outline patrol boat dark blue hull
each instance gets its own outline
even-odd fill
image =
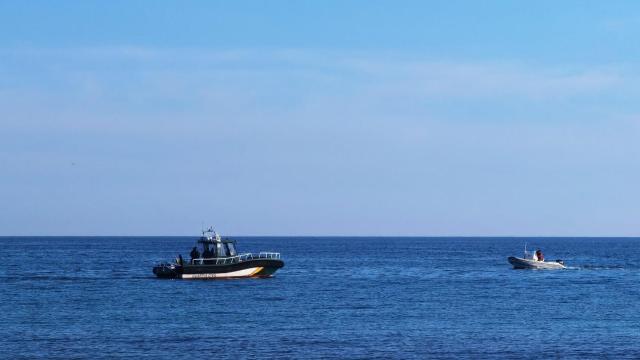
[[[162,264],[156,265],[153,269],[154,274],[161,278],[202,279],[231,278],[260,278],[271,277],[276,271],[284,266],[284,262],[279,259],[261,259],[253,259],[225,264],[188,264],[180,265],[176,263],[172,264]]]
[[[221,237],[211,229],[204,231],[197,243],[202,245],[202,257],[196,245],[191,252],[192,259],[188,262],[183,260],[181,255],[174,263],[162,263],[154,266],[153,273],[160,278],[203,279],[234,278],[260,278],[271,277],[276,271],[284,266],[279,253],[271,252],[237,254],[236,250],[235,241]]]

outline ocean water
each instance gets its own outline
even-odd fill
[[[640,238],[407,238],[237,237],[240,251],[280,251],[286,266],[269,279],[213,280],[156,280],[150,269],[157,262],[174,258],[180,252],[185,257],[196,239],[185,237],[0,237],[0,358],[126,358],[362,358],[451,358],[566,358],[640,359]],[[547,259],[564,259],[570,269],[557,271],[512,270],[506,259],[510,255],[521,255],[524,243],[543,249]]]

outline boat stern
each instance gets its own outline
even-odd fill
[[[177,278],[181,272],[181,266],[175,264],[161,263],[153,267],[153,273],[159,278]]]

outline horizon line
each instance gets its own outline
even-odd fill
[[[224,235],[228,237],[258,237],[281,238],[631,238],[640,238],[640,235],[631,236],[601,235],[256,235]],[[181,238],[190,237],[198,237],[198,235],[0,235],[0,238],[18,238],[39,237],[60,238],[64,237],[77,238],[87,237],[106,238],[138,238],[169,237]]]

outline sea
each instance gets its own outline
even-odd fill
[[[116,358],[171,359],[513,359],[555,358],[562,359],[640,359],[640,239],[633,238],[351,237],[236,237],[240,252],[279,251],[286,265],[269,279],[207,280],[176,280],[156,279],[151,270],[155,263],[171,260],[181,253],[186,259],[196,237],[1,237],[0,250],[0,359],[112,359]],[[513,270],[506,257],[522,254],[526,242],[528,249],[542,249],[547,259],[564,259],[567,270]]]

